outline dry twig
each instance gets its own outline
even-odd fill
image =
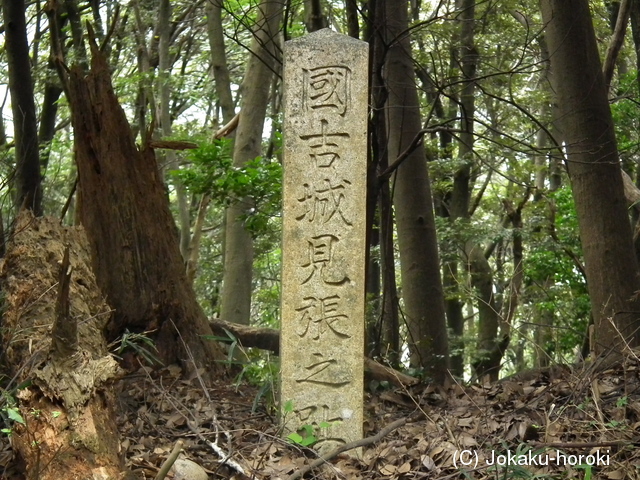
[[[303,477],[307,473],[313,469],[334,458],[340,454],[350,450],[376,443],[391,432],[404,425],[409,421],[410,417],[406,417],[395,421],[385,427],[376,434],[359,440],[347,443],[330,452],[320,457],[308,465],[288,477],[287,480],[296,480]]]

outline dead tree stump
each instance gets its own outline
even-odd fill
[[[14,392],[24,424],[14,423],[12,435],[14,450],[25,462],[28,479],[55,480],[70,478],[118,479],[122,468],[119,438],[115,423],[115,403],[110,384],[118,375],[118,364],[108,353],[103,331],[112,312],[99,290],[90,267],[91,263],[87,241],[82,228],[60,226],[58,219],[35,218],[25,211],[18,218],[14,234],[7,247],[6,255],[0,266],[0,285],[3,300],[2,337],[6,362],[11,370],[11,387],[22,386]]]

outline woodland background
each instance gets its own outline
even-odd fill
[[[163,323],[169,317],[197,323],[190,346],[200,342],[197,332],[210,333],[206,318],[272,328],[279,326],[282,95],[281,54],[284,41],[324,27],[370,42],[370,107],[368,191],[367,354],[416,376],[442,381],[449,369],[455,376],[496,379],[504,375],[637,344],[638,236],[640,170],[638,164],[640,5],[630,1],[456,1],[181,0],[34,0],[4,0],[0,62],[2,88],[0,143],[2,254],[14,234],[19,207],[87,228],[97,282],[115,313],[104,328],[109,342],[133,332],[155,340],[161,360],[179,359],[176,336]],[[278,371],[271,361],[255,350],[245,371],[258,383]],[[96,99],[108,74],[128,124]],[[218,348],[204,345],[194,358],[199,359],[225,359]],[[120,260],[123,244],[135,252]],[[162,213],[168,206],[177,226]]]
[[[610,352],[631,354],[639,343],[640,172],[638,162],[640,3],[631,1],[529,0],[367,0],[154,0],[4,0],[0,62],[0,192],[3,396],[0,412],[12,436],[12,447],[32,478],[89,477],[99,471],[114,479],[123,469],[113,387],[124,369],[134,370],[142,364],[179,364],[178,373],[202,386],[196,407],[217,408],[205,386],[223,377],[228,364],[239,362],[240,377],[262,386],[258,398],[277,382],[277,360],[256,349],[240,353],[240,342],[277,351],[281,250],[282,47],[284,41],[326,27],[370,43],[370,97],[368,180],[367,356],[425,381],[431,390],[447,384],[456,395],[471,395],[450,379],[493,380],[534,367],[554,376],[550,366]],[[485,402],[499,391],[517,407],[527,395],[544,395],[551,403],[598,384],[580,381],[523,386],[523,380],[481,391]],[[615,422],[637,422],[636,402],[625,382],[624,403],[610,405]],[[526,437],[530,425],[546,423],[541,417],[504,428],[507,438]],[[392,468],[426,468],[425,452]],[[442,394],[428,389],[414,405],[440,401]],[[468,428],[472,406],[468,403],[458,409]],[[548,430],[546,435],[568,440],[564,430]],[[225,337],[226,350],[214,340],[213,330]],[[388,386],[375,375],[371,390]],[[576,418],[583,418],[582,402],[576,399]],[[623,395],[614,385],[606,392]]]

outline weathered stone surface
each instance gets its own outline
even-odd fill
[[[284,62],[284,198],[281,357],[281,399],[286,433],[306,425],[313,425],[320,440],[317,445],[321,452],[362,437],[365,259],[367,98],[368,44],[326,29],[285,43]],[[293,412],[286,412],[286,405],[292,406]]]

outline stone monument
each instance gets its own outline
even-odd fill
[[[284,54],[284,194],[281,353],[281,403],[285,435],[309,424],[319,440],[315,447],[322,451],[327,451],[341,444],[362,438],[365,271],[366,176],[368,93],[368,47],[367,43],[325,29],[285,43]]]

